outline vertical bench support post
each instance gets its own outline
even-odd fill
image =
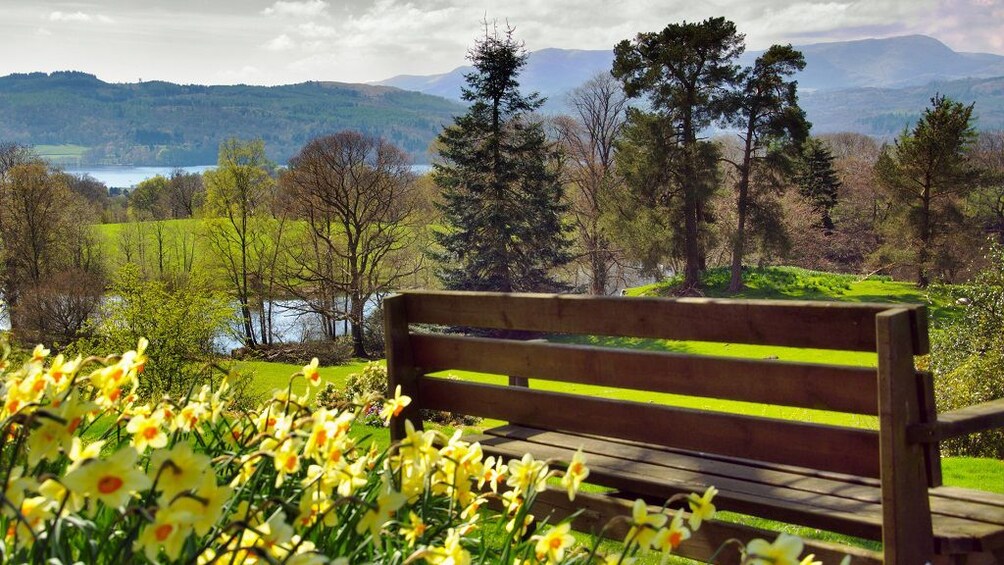
[[[393,396],[397,386],[401,385],[401,394],[412,398],[412,402],[396,417],[391,420],[390,431],[392,441],[398,441],[404,438],[405,433],[404,420],[411,420],[416,429],[422,429],[418,395],[418,379],[421,375],[414,364],[410,341],[406,305],[407,296],[398,294],[386,297],[382,303],[384,318],[385,339],[387,344],[386,357],[388,380],[388,398]]]
[[[884,562],[890,565],[924,564],[931,561],[934,549],[928,490],[927,468],[923,445],[908,442],[906,433],[908,425],[922,421],[918,382],[914,366],[914,342],[912,335],[910,311],[903,309],[895,309],[876,314],[876,330],[878,361],[878,385],[883,526],[882,531]]]

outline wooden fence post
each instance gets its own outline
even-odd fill
[[[897,308],[876,315],[876,332],[878,359],[878,381],[880,453],[883,522],[882,531],[884,562],[889,565],[923,564],[932,561],[934,548],[925,451],[921,444],[907,442],[907,426],[921,421],[921,408],[914,362],[914,339],[911,326],[911,314],[907,309]]]
[[[404,420],[411,420],[416,429],[423,429],[419,410],[420,402],[418,395],[418,379],[420,375],[414,364],[409,334],[406,304],[407,297],[399,294],[385,297],[382,304],[384,316],[385,340],[387,345],[386,356],[388,379],[388,397],[392,397],[397,386],[401,385],[401,394],[411,397],[412,401],[399,415],[391,419],[390,428],[392,441],[398,441],[404,438],[405,433]]]

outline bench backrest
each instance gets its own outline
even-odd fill
[[[615,401],[602,397],[459,381],[424,376],[444,370],[464,370],[590,385],[880,416],[879,376],[896,355],[895,377],[917,404],[922,398],[911,356],[928,352],[926,312],[923,306],[688,298],[668,299],[423,291],[389,297],[384,303],[388,341],[388,366],[392,381],[415,399],[409,415],[415,421],[418,407],[482,416],[542,428],[608,436],[677,448],[877,478],[881,476],[880,431],[636,402]],[[803,348],[879,352],[879,368],[705,356],[571,344],[418,332],[412,324],[494,329],[505,335],[527,332],[649,338],[772,345]],[[929,458],[929,481],[937,482],[937,457]],[[894,331],[883,330],[881,319],[894,320]]]

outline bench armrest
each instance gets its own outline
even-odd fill
[[[911,426],[908,430],[908,436],[911,441],[923,443],[936,442],[956,437],[1004,427],[1004,399],[996,400],[940,414],[936,422]]]

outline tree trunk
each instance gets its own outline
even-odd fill
[[[353,354],[355,357],[366,358],[368,357],[364,344],[364,302],[361,296],[353,295],[351,298],[351,318],[350,322],[353,347]]]
[[[748,207],[748,198],[752,161],[752,146],[753,124],[751,119],[747,132],[742,165],[739,172],[740,176],[738,184],[737,205],[737,229],[733,245],[730,283],[728,289],[729,293],[738,293],[742,288],[742,262],[744,253],[745,233],[745,225]]]
[[[931,201],[929,185],[925,185],[922,197],[922,205],[920,221],[920,247],[917,258],[918,264],[918,286],[925,289],[929,284],[929,278],[927,270],[927,265],[930,255],[930,247],[932,239],[932,232],[930,222],[930,209]]]

